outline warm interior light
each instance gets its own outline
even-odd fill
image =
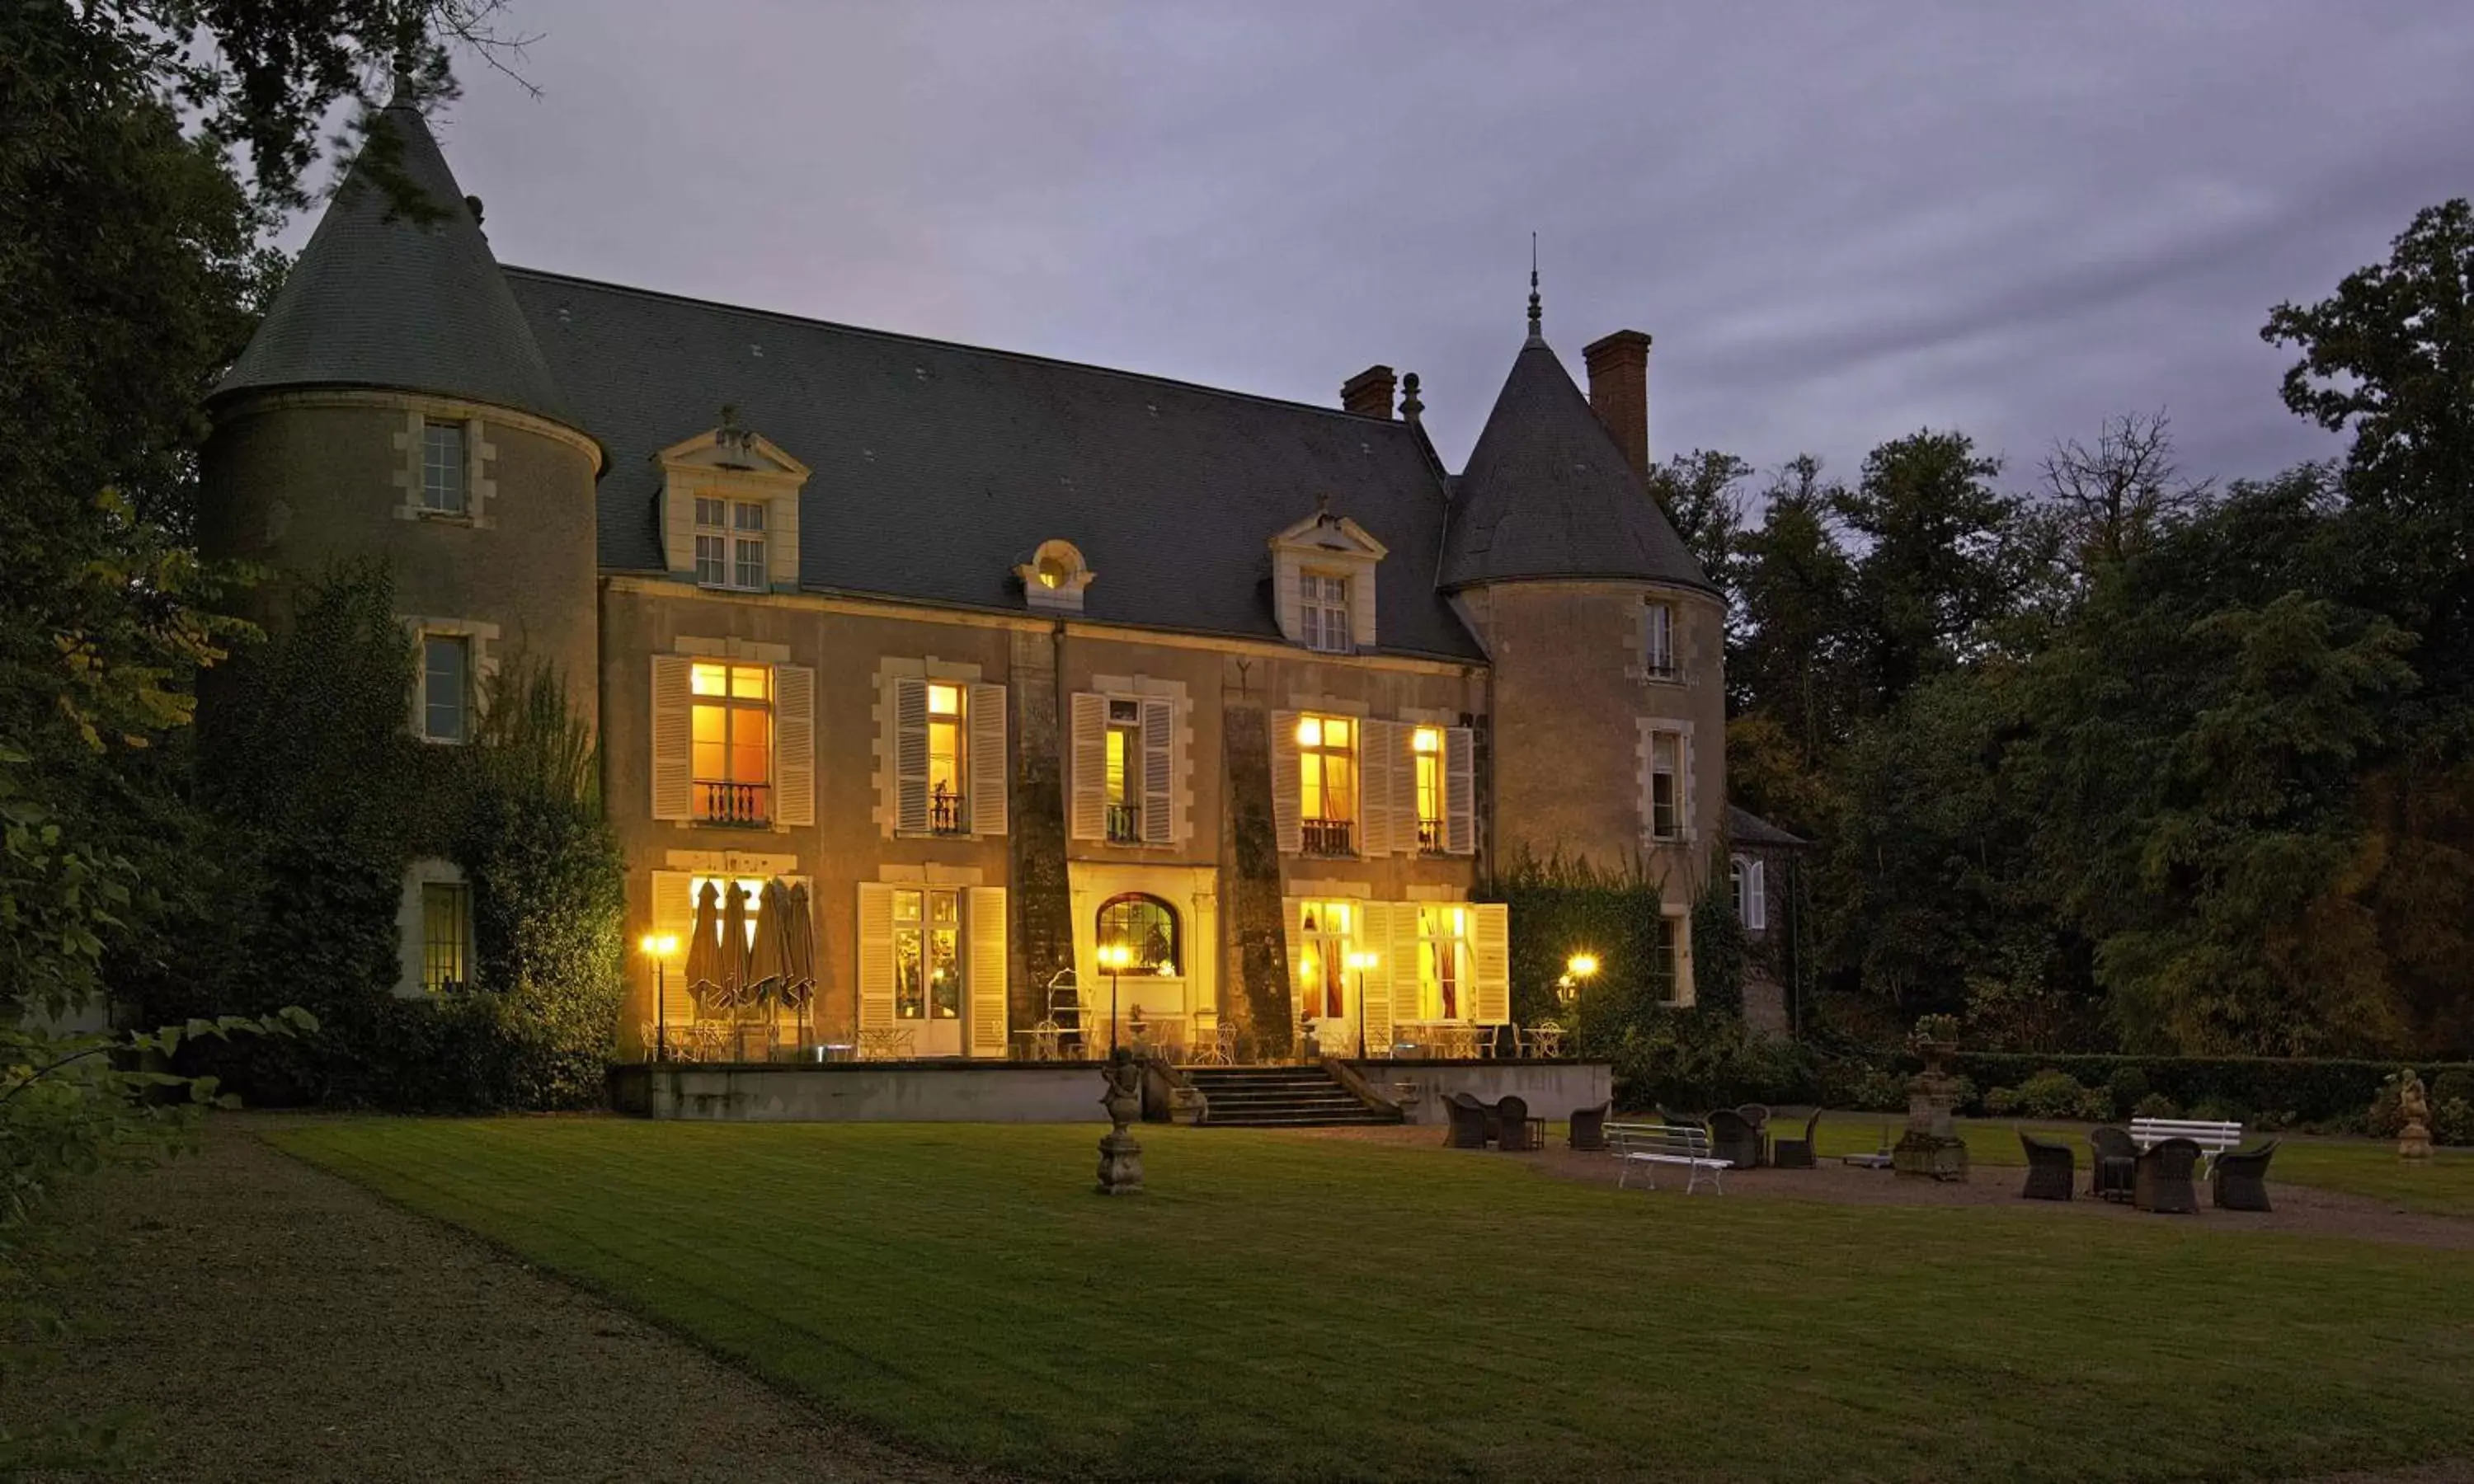
[[[1419,728],[1414,734],[1414,750],[1420,753],[1430,753],[1439,752],[1442,747],[1442,732],[1436,728]]]
[[[1347,967],[1354,970],[1363,971],[1375,968],[1379,958],[1375,952],[1368,950],[1350,950],[1346,956]]]
[[[1320,718],[1308,716],[1300,719],[1298,725],[1297,735],[1298,745],[1302,747],[1320,747],[1322,740],[1322,724]]]
[[[950,684],[932,684],[928,687],[929,701],[929,709],[932,714],[949,716],[959,715],[959,688]]]

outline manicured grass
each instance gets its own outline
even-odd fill
[[[927,1449],[1047,1475],[1121,1478],[1555,1479],[2201,1478],[2289,1475],[2462,1454],[2474,1409],[2474,1255],[2081,1218],[2046,1209],[1849,1207],[1626,1191],[1542,1177],[1512,1161],[1242,1131],[1143,1129],[1151,1191],[1114,1202],[1090,1194],[1095,1135],[1088,1127],[678,1125],[607,1120],[363,1121],[308,1126],[276,1136],[283,1146],[487,1236],[700,1338],[831,1409]]]
[[[2302,1137],[2284,1136],[2270,1166],[2269,1184],[2306,1185],[2389,1201],[2402,1209],[2442,1215],[2474,1217],[2474,1149],[2440,1148],[2428,1162],[2411,1163],[2397,1159],[2392,1144],[2376,1140]],[[2088,1165],[2087,1125],[1990,1118],[1956,1120],[1974,1164],[2007,1167],[2022,1166],[2025,1161],[2016,1135],[2019,1129],[2069,1144],[2078,1153],[2082,1182]],[[1825,1115],[1818,1137],[1822,1158],[1876,1151],[1885,1125],[1893,1141],[1904,1128],[1903,1114],[1831,1113]],[[1774,1133],[1793,1126],[1799,1136],[1802,1121],[1782,1116]],[[2245,1140],[2247,1146],[2272,1136],[2255,1135]]]

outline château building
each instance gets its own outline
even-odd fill
[[[826,1041],[893,1028],[915,1056],[1006,1057],[1050,1011],[1062,975],[1104,987],[1099,945],[1128,944],[1120,1003],[1201,1037],[1226,1024],[1257,1054],[1287,1051],[1301,1023],[1330,1046],[1388,1045],[1411,1025],[1495,1025],[1511,1017],[1506,910],[1471,893],[1524,854],[1642,872],[1663,898],[1663,978],[1680,1003],[1694,996],[1690,922],[1725,816],[1720,599],[1647,491],[1647,335],[1621,329],[1588,346],[1586,395],[1542,336],[1539,302],[1466,468],[1447,470],[1421,425],[1419,379],[1370,367],[1328,408],[502,266],[416,111],[383,113],[429,212],[397,212],[383,189],[348,181],[209,406],[207,547],[299,575],[349,557],[385,561],[421,662],[407,725],[440,747],[469,739],[484,678],[521,656],[554,665],[599,733],[607,805],[624,849],[629,932],[686,933],[706,882],[805,884],[817,953],[812,1023]],[[431,993],[469,974],[469,888],[451,862],[419,861],[403,881],[401,993]],[[654,966],[638,959],[620,1045],[633,1053],[656,1017]]]

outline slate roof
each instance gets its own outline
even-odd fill
[[[1464,471],[1454,483],[1456,505],[1442,562],[1441,583],[1446,590],[1481,582],[1541,578],[1611,578],[1647,580],[1714,590],[1552,349],[1534,333],[1517,356]]]
[[[599,488],[599,562],[606,570],[662,571],[656,451],[716,426],[727,402],[741,423],[813,469],[800,504],[802,586],[1018,612],[1024,606],[1012,570],[1046,538],[1073,540],[1095,574],[1083,616],[1170,629],[1279,638],[1271,593],[1270,538],[1315,512],[1318,494],[1391,549],[1376,577],[1380,651],[1479,660],[1483,654],[1434,586],[1447,494],[1421,437],[1411,424],[1081,365],[812,321],[511,267],[503,273],[580,427],[599,439],[611,457]]]
[[[1739,806],[1730,804],[1728,809],[1729,834],[1733,843],[1740,845],[1792,847],[1804,847],[1811,843],[1766,821]]]
[[[427,126],[412,107],[389,106],[379,119],[400,142],[402,175],[442,215],[425,226],[393,214],[387,193],[356,163],[279,289],[259,330],[215,390],[217,398],[247,390],[307,385],[379,387],[472,399],[572,421],[528,326]]]

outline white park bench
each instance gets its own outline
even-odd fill
[[[2143,1152],[2167,1139],[2186,1138],[2199,1145],[2202,1152],[2201,1178],[2205,1176],[2217,1157],[2239,1146],[2244,1137],[2244,1127],[2240,1122],[2139,1117],[2132,1119],[2129,1128],[2130,1136]]]
[[[1686,1195],[1691,1194],[1705,1171],[1718,1193],[1723,1193],[1722,1173],[1729,1163],[1712,1153],[1707,1130],[1698,1126],[1609,1122],[1603,1127],[1609,1150],[1623,1161],[1618,1188],[1627,1185],[1630,1169],[1637,1163],[1644,1165],[1649,1188],[1656,1189],[1655,1169],[1661,1164],[1684,1167],[1687,1172]]]

